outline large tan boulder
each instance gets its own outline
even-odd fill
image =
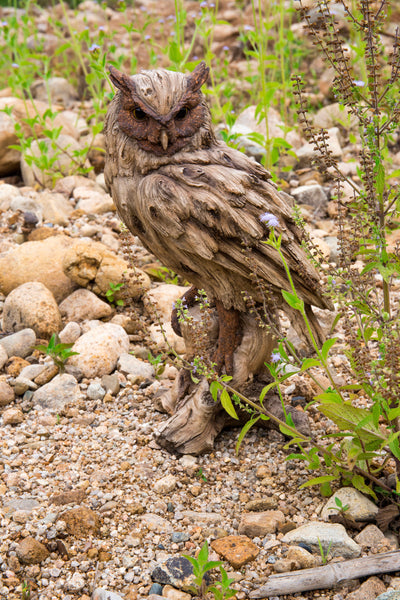
[[[62,326],[61,315],[53,295],[43,283],[34,281],[22,284],[13,290],[7,297],[4,304],[3,315],[3,327],[5,331],[16,332],[28,328],[32,329],[39,338],[49,339],[53,333],[58,333]]]
[[[76,289],[76,284],[64,274],[62,264],[65,253],[77,241],[63,235],[58,235],[39,241],[27,242],[11,250],[0,255],[0,291],[6,296],[14,289],[24,283],[31,281],[38,281],[44,284],[53,294],[57,302],[64,299]]]
[[[115,285],[123,282],[123,274],[128,272],[130,268],[127,262],[109,250],[104,244],[90,240],[81,240],[69,248],[65,255],[63,262],[64,273],[77,284],[88,289],[98,295],[105,297],[111,283]],[[139,269],[135,269],[137,277],[129,278],[124,287],[124,291],[130,298],[140,298],[145,291],[150,288],[150,281],[149,276]],[[123,294],[116,292],[115,299],[120,299]]]

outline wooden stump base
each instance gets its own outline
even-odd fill
[[[157,442],[171,452],[196,455],[211,451],[214,446],[214,440],[224,427],[244,424],[249,416],[246,412],[239,413],[240,423],[228,415],[219,402],[214,402],[209,390],[208,382],[203,376],[197,384],[193,382],[188,370],[181,369],[171,389],[158,399],[159,407],[170,415],[169,419],[158,428]],[[268,330],[261,328],[252,316],[244,314],[240,317],[243,334],[242,341],[234,354],[234,374],[230,385],[256,402],[262,389],[266,384],[266,370],[264,362],[269,361],[273,350],[277,342]],[[284,419],[284,413],[279,399],[275,394],[264,401],[264,406],[279,418]],[[289,408],[297,427],[305,434],[309,434],[309,428],[307,414]],[[216,346],[218,330],[217,316],[215,312],[209,331],[209,349],[210,355]],[[182,327],[182,331],[188,352],[189,362],[194,354],[193,328],[189,329]],[[189,311],[194,319],[202,318],[198,310],[196,306]],[[263,427],[277,428],[273,421],[260,421]]]

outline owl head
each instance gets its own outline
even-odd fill
[[[141,150],[159,156],[170,156],[181,150],[192,150],[194,138],[198,147],[203,147],[213,138],[209,110],[200,89],[208,77],[209,69],[202,61],[191,74],[187,75],[162,69],[142,72],[131,77],[124,74],[111,66],[109,70],[111,82],[119,89],[116,100],[119,104],[117,120],[120,129],[130,140],[135,140]]]

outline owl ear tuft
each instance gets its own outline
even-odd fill
[[[114,86],[126,94],[131,95],[136,92],[135,84],[130,77],[124,74],[119,71],[111,65],[108,67],[110,79]]]
[[[196,67],[191,74],[187,75],[187,89],[193,91],[193,92],[198,91],[201,87],[206,81],[208,77],[209,72],[209,68],[203,60]]]

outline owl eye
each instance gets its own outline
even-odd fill
[[[142,121],[146,119],[147,117],[146,113],[141,109],[139,108],[135,108],[133,111],[134,118],[139,121]]]
[[[189,112],[189,110],[187,107],[183,107],[183,108],[179,110],[175,116],[175,119],[178,120],[182,120],[186,117]]]

